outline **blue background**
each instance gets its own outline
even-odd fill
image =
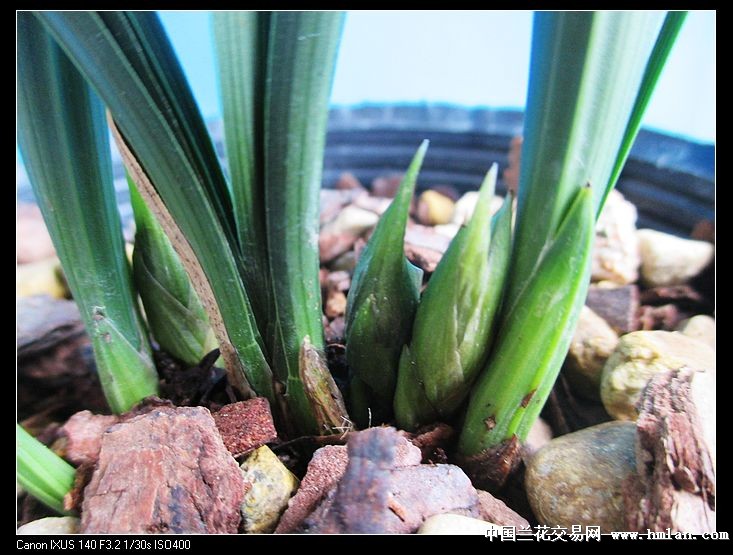
[[[528,11],[348,11],[334,81],[332,105],[353,105],[371,102],[444,102],[473,107],[481,106],[522,108],[525,102],[530,48],[532,13]],[[716,16],[715,11],[691,11],[670,56],[644,120],[644,126],[706,142],[715,142]],[[208,11],[192,12],[161,12],[161,18],[178,53],[203,113],[208,118],[217,117],[220,113]]]

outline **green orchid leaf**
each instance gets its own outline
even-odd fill
[[[18,19],[18,141],[31,183],[63,268],[66,279],[92,343],[101,384],[110,407],[117,413],[124,412],[146,397],[158,393],[158,381],[144,324],[140,316],[125,251],[113,184],[111,159],[103,105],[67,57],[30,12],[20,12]]]
[[[244,264],[245,284],[261,330],[268,326],[270,310],[269,263],[267,253],[266,220],[264,177],[264,113],[270,19],[270,12],[243,12],[217,11],[212,14],[213,31],[217,66],[217,75],[221,100],[225,143],[232,190],[235,221]]]
[[[529,90],[525,118],[511,282],[506,303],[511,307],[541,261],[542,254],[579,189],[589,183],[593,190],[595,213],[599,212],[623,142],[634,139],[626,133],[641,86],[651,86],[644,81],[646,67],[664,18],[664,12],[587,11],[583,12],[536,12],[534,20]]]
[[[177,59],[157,17],[154,12],[39,12],[35,14],[44,23],[103,100],[111,114],[118,144],[124,160],[143,197],[171,239],[207,311],[227,366],[230,382],[245,395],[251,394],[251,389],[275,403],[273,378],[242,278],[244,273],[228,188],[209,136]]]
[[[288,384],[287,395],[289,408],[302,432],[322,433],[300,379],[300,350],[305,338],[320,352],[324,351],[318,245],[320,192],[329,98],[344,16],[342,12],[273,12],[269,17],[267,72],[264,107],[264,195],[271,292],[274,325],[270,335],[273,371],[280,380]]]
[[[499,333],[487,366],[474,386],[458,448],[463,456],[475,456],[516,437],[523,440],[546,401],[566,354],[587,291],[594,224],[637,131],[638,123],[669,47],[676,19],[664,23],[664,12],[539,12],[535,16],[518,199],[518,208],[509,281],[498,328]]]
[[[16,422],[16,477],[19,484],[35,498],[58,513],[65,515],[73,514],[64,508],[64,497],[73,489],[75,478],[75,469],[31,435]]]

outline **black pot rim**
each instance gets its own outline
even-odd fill
[[[367,104],[356,106],[334,107],[330,111],[324,170],[324,186],[332,187],[342,172],[349,171],[367,185],[377,176],[403,172],[420,142],[426,138],[432,141],[418,180],[418,190],[437,185],[450,185],[461,191],[477,188],[491,163],[498,162],[501,172],[508,164],[507,156],[511,139],[522,134],[523,111],[514,109],[471,108],[445,104]],[[647,129],[641,129],[616,187],[639,209],[638,227],[648,227],[680,235],[688,235],[699,220],[714,220],[715,188],[715,146]],[[506,187],[500,181],[497,191],[502,194]]]

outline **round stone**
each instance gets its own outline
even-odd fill
[[[624,530],[624,508],[621,483],[635,470],[635,425],[630,422],[608,422],[556,438],[539,450],[529,462],[525,476],[525,486],[528,499],[535,515],[540,523],[549,526],[562,526],[570,530],[573,525],[599,526],[602,532]]]

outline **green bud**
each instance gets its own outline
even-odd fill
[[[362,427],[369,424],[369,413],[379,417],[371,423],[379,423],[388,419],[391,411],[401,350],[410,337],[422,279],[422,270],[409,263],[404,254],[404,236],[417,176],[428,146],[428,141],[423,141],[411,163],[394,200],[377,225],[356,266],[348,298],[346,314],[346,352],[348,365],[359,382],[358,389],[359,406],[351,413]]]
[[[400,365],[395,407],[398,424],[407,430],[452,416],[467,396],[474,381],[487,359],[496,318],[500,305],[511,249],[511,197],[507,196],[502,208],[491,222],[490,205],[494,193],[498,169],[495,163],[483,182],[472,220],[455,237],[430,280],[418,307],[410,346],[404,350]]]

